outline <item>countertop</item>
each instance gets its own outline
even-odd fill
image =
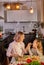
[[[1,39],[0,37],[0,42],[1,42],[6,39],[9,35],[3,34],[5,35],[2,35]]]

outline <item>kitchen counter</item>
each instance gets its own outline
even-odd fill
[[[9,35],[5,34],[1,36],[3,37],[0,38],[0,46],[2,46],[6,48],[8,48],[9,42],[10,44],[13,40],[13,36],[9,34],[7,34]]]
[[[1,39],[0,37],[0,42],[6,39],[9,35],[4,35],[6,34],[2,35]]]
[[[22,58],[18,57],[20,58],[15,61],[17,62],[14,62],[14,59],[12,63],[13,65],[17,64],[16,65],[20,64],[21,65],[23,64],[24,65],[26,64],[26,65],[30,63],[30,62],[37,61],[40,63],[43,62],[44,64],[44,56],[41,57],[37,56],[36,56],[24,55]],[[11,65],[11,61],[10,64]],[[33,65],[34,65],[34,64],[33,63]],[[37,65],[38,65],[38,64],[37,63]],[[39,65],[40,65],[40,64],[39,63]]]

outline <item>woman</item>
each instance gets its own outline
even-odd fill
[[[26,51],[25,50],[25,46],[23,42],[25,35],[24,37],[24,33],[19,31],[18,34],[17,32],[14,38],[14,41],[11,43],[10,44],[7,51],[7,56],[9,57],[13,57],[15,59],[15,58],[19,57],[23,57],[23,55]],[[13,60],[13,58],[11,62],[12,64]],[[15,61],[15,60],[14,60],[14,61]]]

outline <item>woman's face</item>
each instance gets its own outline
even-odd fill
[[[24,38],[25,38],[23,33],[23,35],[18,34],[20,35],[17,35],[16,40],[18,42],[23,42]]]
[[[18,42],[23,42],[23,41],[25,37],[25,35],[24,34],[20,35],[22,34],[16,34],[14,38],[14,40],[16,40]]]
[[[19,41],[22,42],[23,42],[24,38],[25,38],[24,34],[19,36]]]

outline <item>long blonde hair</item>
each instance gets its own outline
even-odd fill
[[[42,42],[43,41],[39,40],[37,41],[38,45],[37,47],[40,52],[43,53],[43,49]]]
[[[42,54],[43,52],[43,50],[42,41],[38,39],[33,40],[36,42],[33,42],[37,44],[38,51],[39,50]],[[36,46],[35,45],[35,47],[36,47]]]

